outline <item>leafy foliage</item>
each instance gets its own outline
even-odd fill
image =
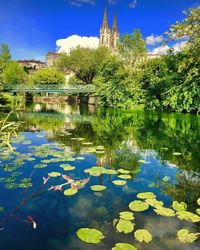
[[[54,69],[46,68],[45,69],[41,69],[32,74],[30,81],[33,84],[63,84],[65,83],[65,79],[64,74]]]

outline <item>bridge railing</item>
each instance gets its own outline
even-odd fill
[[[55,91],[70,92],[82,91],[85,92],[94,92],[95,90],[95,85],[91,84],[85,85],[76,85],[58,84],[43,84],[29,85],[25,85],[19,84],[21,85],[5,85],[4,90],[6,91],[17,92],[21,92],[26,91],[26,92],[30,91],[31,92],[35,92],[46,91],[46,92],[50,91],[57,92]]]

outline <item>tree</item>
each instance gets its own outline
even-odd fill
[[[1,45],[0,60],[2,60],[4,62],[9,62],[11,59],[10,51],[8,45],[7,44],[3,44]]]
[[[131,87],[131,83],[128,70],[123,67],[122,63],[118,60],[116,56],[112,56],[106,60],[102,65],[99,71],[99,73],[96,79],[95,78],[96,89],[97,87],[96,93],[98,96],[100,104],[105,105],[103,106],[120,107],[127,107],[130,105],[131,101],[132,94]]]
[[[174,59],[179,60],[176,70],[179,76],[179,80],[166,94],[166,98],[165,105],[171,105],[172,109],[177,111],[194,112],[200,112],[200,87],[199,89],[200,76],[199,72],[200,66],[199,51],[200,53],[200,7],[196,7],[198,8],[190,9],[184,13],[188,16],[180,22],[178,22],[174,25],[171,26],[170,32],[167,32],[168,38],[167,40],[173,40],[178,39],[186,36],[188,40],[184,48]],[[181,53],[181,61],[180,59],[180,55]]]
[[[70,71],[74,73],[76,77],[84,83],[88,84],[92,84],[94,79],[97,74],[100,67],[103,61],[109,54],[108,50],[106,48],[102,48],[94,49],[77,47],[77,48],[71,51],[70,54],[62,54],[58,59],[57,64],[56,62],[56,67],[63,72],[68,72]]]
[[[142,37],[142,35],[139,29],[135,29],[137,30],[134,30],[133,34],[127,34],[123,36],[122,37],[118,47],[120,57],[126,67],[127,66],[133,67],[147,55],[147,51],[145,42]]]
[[[32,75],[30,80],[32,84],[64,84],[65,82],[65,75],[60,72],[54,69],[51,69],[47,68],[45,69],[41,69],[37,71]]]
[[[27,75],[24,70],[22,66],[16,62],[12,61],[14,62],[11,62],[7,63],[6,67],[2,74],[2,79],[4,84],[13,85],[22,84],[26,83],[27,79]]]

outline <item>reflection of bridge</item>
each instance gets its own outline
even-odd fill
[[[74,94],[79,94],[84,93],[88,94],[96,92],[95,91],[95,87],[93,84],[85,85],[69,85],[51,84],[44,84],[42,85],[19,85],[13,86],[9,85],[5,86],[4,90],[8,91],[12,93],[16,93],[20,92],[27,93],[55,93]]]

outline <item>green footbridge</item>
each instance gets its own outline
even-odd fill
[[[45,84],[41,85],[20,85],[12,86],[8,85],[4,87],[4,91],[8,91],[12,93],[16,93],[20,92],[25,93],[53,93],[72,94],[91,94],[95,92],[95,85],[91,84],[87,85],[68,85],[52,84],[54,85],[48,84]]]

